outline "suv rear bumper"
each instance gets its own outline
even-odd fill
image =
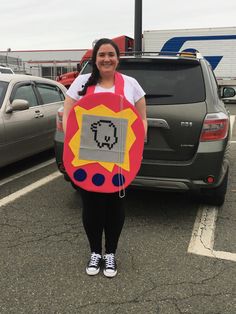
[[[145,189],[166,190],[177,190],[181,191],[196,190],[203,188],[212,188],[213,186],[206,183],[205,181],[201,180],[192,180],[167,178],[163,179],[164,178],[150,177],[143,177],[137,176],[132,183],[132,186],[139,187]]]
[[[226,147],[228,148],[224,149],[224,141],[216,143],[204,143],[199,145],[198,152],[195,156],[194,160],[190,162],[175,164],[169,162],[166,168],[165,163],[160,163],[157,161],[148,161],[144,160],[138,174],[131,185],[137,187],[145,189],[164,190],[176,190],[183,191],[204,189],[216,187],[220,185],[229,166],[229,142]],[[54,143],[55,155],[58,168],[65,176],[66,180],[69,180],[63,165],[63,147],[64,135],[60,132],[56,132]],[[215,178],[215,182],[211,184],[207,183],[206,179],[209,174]],[[206,172],[206,165],[205,154],[207,154],[208,166],[208,175]],[[159,173],[159,176],[153,176],[154,173]],[[213,153],[212,158],[209,157],[209,153]],[[219,170],[219,163],[223,166]],[[175,177],[169,175],[174,173]],[[216,160],[221,158],[220,162]]]
[[[148,177],[141,177],[137,176],[132,183],[132,186],[141,187],[146,189],[150,188],[154,189],[179,190],[189,190],[190,181],[189,183],[187,180],[183,180],[181,181],[177,179],[176,180],[176,181],[172,179],[152,178]]]

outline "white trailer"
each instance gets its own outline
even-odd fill
[[[159,52],[167,51],[171,52],[188,51],[199,51],[211,64],[218,81],[225,80],[236,80],[236,27],[217,27],[215,28],[180,29],[164,30],[152,30],[144,31],[143,36],[143,50],[147,52]]]

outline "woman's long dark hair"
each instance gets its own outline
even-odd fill
[[[104,44],[108,44],[112,45],[116,52],[118,59],[120,55],[119,49],[115,42],[114,43],[111,39],[105,38],[101,38],[103,39],[98,40],[95,45],[93,49],[92,58],[91,60],[92,64],[92,71],[91,75],[88,80],[85,84],[82,90],[78,92],[79,96],[84,96],[86,93],[89,86],[95,85],[98,83],[100,76],[99,70],[98,69],[96,65],[96,61],[97,53],[100,47]]]

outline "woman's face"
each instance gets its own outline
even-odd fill
[[[114,73],[118,65],[119,60],[115,49],[114,48],[111,44],[104,44],[102,45],[101,45],[97,53],[96,60],[96,65],[99,71],[101,76]]]

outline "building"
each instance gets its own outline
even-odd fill
[[[8,66],[12,68],[15,73],[22,73],[45,77],[47,78],[54,79],[59,75],[68,72],[77,70],[77,65],[80,61],[87,49],[75,49],[53,50],[22,50],[14,51],[9,48],[5,51],[0,51],[0,64]]]

